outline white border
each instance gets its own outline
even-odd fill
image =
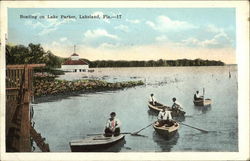
[[[0,134],[0,149],[1,147],[0,156],[0,160],[77,160],[249,160],[249,83],[249,24],[248,20],[249,10],[249,1],[176,1],[178,2],[170,1],[125,1],[49,1],[42,1],[38,2],[30,1],[5,1],[1,3],[1,38],[2,46],[1,44],[0,67],[0,108],[1,119]],[[228,8],[226,7],[236,8],[236,26],[237,30],[236,34],[237,40],[236,50],[238,69],[238,85],[239,91],[238,100],[239,142],[239,152],[164,152],[156,153],[156,152],[116,153],[5,153],[5,95],[5,55],[4,57],[5,49],[4,50],[5,42],[5,33],[7,33],[7,8],[99,8],[146,8],[144,7],[152,8],[197,8],[201,7],[212,8]]]

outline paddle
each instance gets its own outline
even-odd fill
[[[137,131],[132,133],[130,132],[124,132],[119,134],[129,134],[133,136],[138,136],[147,137],[147,136],[139,134],[138,133],[152,125],[152,124],[155,122],[151,123],[145,127]],[[105,135],[103,133],[100,133],[96,134],[87,134],[87,136],[100,135]]]
[[[206,133],[208,133],[208,131],[195,127],[188,125],[184,123],[178,122],[181,124],[186,126],[200,131]]]
[[[135,133],[128,132],[124,132],[119,134],[129,134],[133,136],[136,136],[147,137],[147,136]],[[101,135],[104,135],[104,133],[97,133],[93,134],[87,134],[87,136]],[[111,135],[112,135],[112,134],[111,133]]]
[[[153,123],[155,122],[151,123],[145,127],[136,132],[135,132],[130,135],[138,135],[138,133],[147,128],[153,124],[155,124]]]
[[[205,88],[203,88],[203,102],[205,98]]]

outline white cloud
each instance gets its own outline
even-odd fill
[[[228,36],[228,35],[223,32],[224,33],[219,33],[215,35],[212,39],[203,41],[202,43],[201,41],[202,45],[202,46],[207,47],[217,47],[230,46],[232,42],[232,41]]]
[[[67,40],[67,37],[64,37],[60,38],[60,41],[63,42]]]
[[[38,32],[38,35],[44,35],[49,33],[53,31],[56,31],[60,25],[65,24],[76,20],[74,19],[45,19],[41,20],[37,20],[33,21],[29,20],[25,21],[25,25],[30,26],[34,28],[41,28],[39,29],[42,31]]]
[[[157,17],[155,22],[150,21],[146,21],[146,24],[155,30],[162,32],[175,31],[186,30],[190,29],[197,28],[196,26],[190,23],[185,21],[171,20],[169,17],[165,16],[159,16]]]
[[[149,21],[146,21],[146,24],[152,28],[154,28],[155,30],[156,26],[153,22]]]
[[[102,29],[97,29],[95,30],[87,30],[84,34],[84,38],[85,40],[89,40],[89,39],[91,40],[102,37],[105,37],[113,39],[117,39],[119,38],[115,35],[109,34],[106,30]]]
[[[196,38],[192,37],[182,41],[185,44],[189,46],[194,46],[210,48],[216,48],[221,47],[219,48],[226,47],[230,47],[232,42],[232,41],[228,36],[226,33],[223,32],[221,33],[216,34],[213,38],[204,40],[199,40]]]
[[[193,37],[187,39],[182,41],[183,43],[189,45],[200,46],[201,45],[199,40]]]
[[[52,28],[46,28],[42,30],[42,31],[37,34],[41,36],[42,35],[43,35],[47,34],[53,31],[57,30],[57,28],[56,27]]]
[[[116,44],[107,43],[103,43],[98,47],[100,48],[109,49],[113,49],[118,47],[120,45]]]
[[[128,26],[123,25],[119,25],[119,26],[114,27],[115,29],[125,31],[123,32],[128,32],[129,30]]]
[[[164,42],[168,41],[168,38],[164,35],[162,35],[155,38],[155,40],[159,42]]]
[[[50,44],[54,47],[59,47],[60,45],[58,42],[54,41]]]
[[[212,33],[218,33],[223,32],[225,31],[221,28],[214,26],[216,25],[211,24],[209,25],[207,25],[205,29],[205,31]]]
[[[38,21],[34,22],[36,21],[26,20],[25,23],[25,25],[30,26],[34,28],[39,28],[39,27],[43,28],[47,27],[45,25]]]
[[[62,19],[64,20],[58,19],[46,19],[45,25],[44,23],[43,26],[43,30],[39,33],[38,34],[38,35],[42,35],[47,34],[53,31],[56,31],[60,25],[71,22],[71,21],[75,21],[75,19]]]
[[[132,20],[133,19],[126,19],[126,21],[131,23],[136,24],[140,23],[140,20],[136,19]]]

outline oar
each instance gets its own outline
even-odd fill
[[[135,133],[128,132],[124,132],[119,134],[129,134],[133,136],[136,136],[147,137],[147,136]],[[104,133],[96,133],[94,134],[87,134],[87,136],[91,136],[100,135],[104,135]],[[110,135],[112,135],[111,133]]]
[[[145,127],[136,132],[135,132],[130,135],[138,135],[138,133],[147,128],[153,124],[155,124],[153,123],[155,122],[151,123]]]
[[[194,129],[198,130],[205,133],[208,133],[208,131],[195,127],[191,126],[181,122],[179,122],[179,123],[188,127],[190,127]]]
[[[205,98],[205,88],[203,88],[203,102]]]

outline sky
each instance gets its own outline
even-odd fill
[[[173,59],[198,59],[220,60],[228,64],[236,64],[235,50],[236,46],[236,29],[235,8],[8,8],[8,43],[27,45],[30,43],[41,44],[45,50],[51,50],[56,56],[69,57],[74,51],[74,45],[76,45],[76,52],[81,58],[85,58],[91,60],[144,60]],[[86,15],[99,16],[99,19],[81,19],[79,15],[83,16]],[[75,16],[75,18],[61,18],[61,15],[66,16]],[[114,16],[117,18],[103,18],[105,15],[110,16]],[[58,18],[47,18],[53,16],[58,16]],[[36,16],[37,18],[30,18]]]

